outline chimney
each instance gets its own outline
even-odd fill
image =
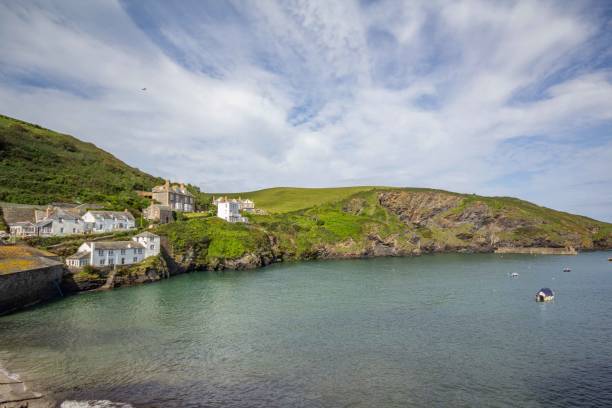
[[[164,186],[166,191],[168,191],[170,187],[170,181],[171,180],[167,179]]]
[[[51,214],[52,208],[53,207],[49,206],[46,209],[46,218],[49,218]]]
[[[129,211],[126,207],[124,210],[125,213],[129,213]]]
[[[180,183],[180,189],[183,191],[185,191],[185,187],[184,183]]]

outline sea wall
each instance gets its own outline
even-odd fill
[[[561,248],[539,247],[503,247],[495,249],[495,253],[508,254],[528,254],[551,255],[576,255],[579,253],[573,248]]]
[[[58,262],[53,262],[52,265],[44,267],[5,274],[0,274],[0,315],[44,301],[52,299],[61,295],[59,285],[65,272],[64,266]]]

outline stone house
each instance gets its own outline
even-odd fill
[[[152,199],[158,203],[169,208],[174,211],[181,211],[190,212],[195,211],[195,197],[186,189],[184,184],[176,185],[171,185],[168,180],[164,185],[154,187],[152,190]]]
[[[155,222],[161,224],[168,223],[174,221],[173,210],[168,206],[157,204],[152,204],[143,210],[143,214],[144,218],[151,222]]]

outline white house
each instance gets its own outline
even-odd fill
[[[131,238],[145,247],[145,258],[150,256],[154,256],[160,253],[160,249],[161,241],[159,236],[155,234],[145,231]]]
[[[8,222],[11,234],[18,236],[58,236],[74,234],[82,234],[85,230],[86,225],[80,217],[78,213],[64,208],[48,206],[45,210],[41,210],[32,208],[28,209],[22,209],[22,218],[17,221]]]
[[[141,262],[147,257],[159,254],[160,250],[160,236],[146,232],[135,236],[129,241],[92,241],[83,243],[74,255],[66,258],[66,264],[71,267],[82,267],[89,265],[97,267],[129,265]]]
[[[87,230],[94,233],[107,232],[113,232],[119,230],[126,230],[135,228],[135,220],[132,214],[127,209],[124,211],[87,211],[82,218],[87,224]]]
[[[229,222],[247,222],[246,218],[241,216],[240,211],[240,205],[238,201],[234,199],[222,199],[218,201],[217,208],[217,217],[221,218]]]

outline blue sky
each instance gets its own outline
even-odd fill
[[[0,112],[71,134],[102,147],[128,163],[153,174],[198,185],[206,191],[243,191],[275,186],[391,185],[432,187],[471,193],[517,196],[550,207],[612,221],[612,6],[610,2],[514,1],[232,1],[0,1]]]

